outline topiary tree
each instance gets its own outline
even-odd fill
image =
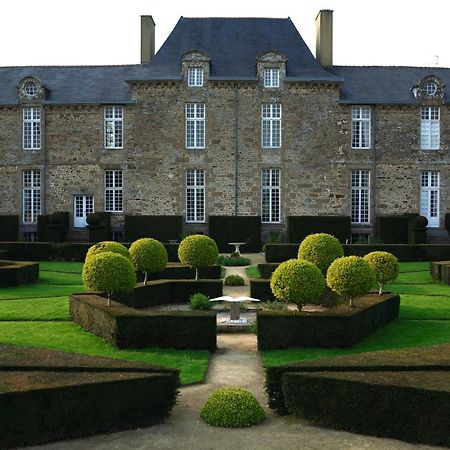
[[[376,281],[379,286],[379,295],[383,294],[383,288],[386,283],[393,280],[397,278],[399,271],[400,266],[398,260],[392,253],[381,251],[376,251],[368,254],[364,256],[364,260],[370,265],[375,274]]]
[[[265,412],[253,394],[245,389],[236,387],[217,388],[208,398],[200,413],[201,418],[208,424],[219,427],[247,427],[261,422],[265,417]]]
[[[349,298],[350,306],[353,306],[353,299],[357,296],[367,294],[375,283],[375,275],[370,265],[362,257],[354,256],[350,256],[337,259],[332,262],[327,272],[326,281],[328,286],[336,293],[345,297]]]
[[[118,242],[112,241],[103,241],[93,245],[89,248],[85,258],[86,262],[91,256],[104,252],[111,252],[122,255],[128,259],[131,258],[128,249],[122,244]]]
[[[215,264],[218,259],[218,247],[214,240],[207,236],[203,235],[190,235],[183,239],[178,248],[178,255],[179,259],[182,263],[194,268],[196,271],[195,279],[198,280],[198,269],[204,267]]]
[[[326,275],[328,268],[334,260],[343,256],[344,256],[343,248],[339,241],[332,235],[324,233],[315,233],[307,236],[300,245],[298,254],[298,258],[312,262],[320,269],[323,275]]]
[[[291,259],[280,264],[276,270],[272,274],[270,283],[271,289],[276,298],[282,301],[296,303],[300,311],[303,303],[315,301],[321,294],[325,287],[324,277],[318,267],[314,264],[305,260]]]
[[[143,284],[145,285],[147,281],[147,277],[148,273],[155,273],[163,271],[167,267],[168,257],[167,250],[161,242],[152,238],[142,238],[133,242],[129,249],[130,259],[134,266],[136,271],[140,271],[144,273],[144,279]]]
[[[82,277],[84,285],[87,289],[91,289],[97,291],[106,291],[107,295],[107,306],[111,306],[111,299],[112,295],[117,293],[131,291],[136,283],[136,276],[134,268],[130,260],[124,256],[111,252],[100,252],[87,258],[83,267]]]

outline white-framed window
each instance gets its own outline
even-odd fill
[[[105,182],[105,212],[123,212],[123,170],[105,170],[104,180]]]
[[[123,148],[123,106],[107,106],[104,110],[104,142],[105,148]]]
[[[199,67],[189,67],[187,76],[188,80],[188,86],[193,87],[199,87],[203,86],[204,81],[203,74],[203,68]]]
[[[261,173],[261,219],[263,223],[279,223],[281,220],[281,205],[280,198],[281,194],[280,177],[280,169],[263,169]]]
[[[352,223],[370,223],[370,170],[351,170],[351,219]]]
[[[40,170],[25,170],[23,173],[23,180],[22,184],[23,190],[23,223],[37,223],[37,217],[40,213],[41,209],[41,174]]]
[[[41,148],[41,109],[38,107],[27,107],[23,109],[23,149],[37,150]]]
[[[262,123],[261,127],[262,131],[262,148],[277,148],[281,147],[281,129],[282,109],[281,104],[263,104],[262,106],[261,119]]]
[[[431,81],[428,81],[425,86],[425,90],[426,94],[430,96],[435,94],[437,90],[437,86],[435,82]]]
[[[186,222],[205,222],[205,172],[201,169],[190,169],[186,171]]]
[[[205,148],[205,103],[189,103],[185,105],[186,135],[186,148],[191,149],[201,149]]]
[[[352,148],[370,148],[371,120],[371,108],[366,106],[362,107],[358,106],[359,107],[352,107]]]
[[[422,171],[420,175],[420,215],[425,216],[428,220],[428,227],[439,227],[439,171]]]
[[[280,83],[280,72],[279,68],[265,68],[264,71],[264,87],[271,88],[275,88],[279,87]]]
[[[439,149],[440,145],[440,107],[422,107],[420,111],[420,145],[421,149]]]

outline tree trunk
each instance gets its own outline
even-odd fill
[[[198,268],[195,268],[195,280],[198,280],[199,270]]]
[[[111,305],[111,298],[109,293],[107,293],[107,306],[110,307]]]
[[[382,295],[383,293],[383,286],[380,282],[379,284],[379,295]]]
[[[353,307],[353,297],[350,297],[350,307]]]
[[[146,285],[147,281],[147,272],[144,272],[144,278],[143,285]]]

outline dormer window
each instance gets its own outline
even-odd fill
[[[264,71],[264,87],[269,88],[278,88],[280,84],[280,72],[279,68],[265,68]]]
[[[188,70],[188,86],[193,87],[199,87],[203,86],[203,68],[199,67],[189,67]]]
[[[34,76],[27,76],[20,80],[17,86],[17,91],[19,102],[23,104],[40,104],[45,98],[46,93],[46,89],[44,85],[41,80]]]
[[[430,96],[435,94],[437,90],[437,86],[435,82],[431,81],[430,81],[426,83],[425,88],[426,95],[428,95]]]
[[[35,97],[38,91],[38,88],[35,82],[33,81],[29,81],[25,83],[23,89],[24,94],[28,97],[31,98]]]

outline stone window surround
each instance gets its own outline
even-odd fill
[[[263,168],[260,173],[261,173],[261,222],[267,224],[274,223],[278,224],[282,222],[281,217],[281,168]],[[266,207],[268,212],[266,214],[265,212]],[[267,200],[269,204],[265,204]]]
[[[41,150],[41,108],[38,106],[28,106],[23,108],[22,131],[22,148],[25,150]]]
[[[123,126],[124,112],[122,106],[115,106],[109,105],[104,107],[104,149],[123,149]]]
[[[261,147],[270,149],[275,148],[281,148],[282,144],[282,103],[263,103],[261,107]]]
[[[277,89],[281,88],[286,77],[286,71],[287,57],[281,53],[273,50],[272,50],[261,53],[257,58],[257,76],[261,87],[266,90],[270,90]],[[265,86],[265,69],[279,69],[279,82],[278,86]]]
[[[428,227],[439,227],[440,201],[440,171],[436,170],[420,170],[420,214],[429,220]]]
[[[27,169],[22,171],[22,222],[25,224],[37,224],[37,217],[41,212],[41,197],[42,175],[40,169]]]
[[[202,102],[185,103],[185,149],[205,149],[206,135],[206,105]]]
[[[206,223],[206,196],[205,169],[200,169],[191,168],[186,169],[185,176],[185,219],[186,223]]]
[[[209,79],[211,58],[204,52],[197,50],[193,49],[184,53],[181,59],[181,74],[182,78],[188,87],[194,87],[189,85],[189,76],[188,78],[189,69],[192,68],[203,69],[203,82],[201,86],[194,86],[197,87],[204,87],[208,80]]]
[[[351,145],[352,149],[371,149],[372,112],[370,106],[355,105],[351,107]]]
[[[118,213],[123,213],[123,169],[104,169],[104,202],[105,212]]]
[[[369,225],[371,220],[371,173],[370,169],[363,168],[357,169],[350,169],[349,175],[350,177],[350,213],[352,225],[355,224]],[[364,182],[363,177],[363,172],[367,172],[367,182]]]
[[[46,89],[44,85],[40,79],[36,77],[31,75],[25,77],[20,80],[17,86],[17,92],[19,103],[28,105],[39,104],[45,99],[46,95]],[[34,84],[35,88],[34,94],[30,95],[26,87],[30,85],[30,83]]]
[[[420,150],[440,150],[440,108],[437,106],[422,106],[420,109]]]
[[[204,83],[204,71],[203,67],[189,66],[187,72],[188,87],[202,87]]]

